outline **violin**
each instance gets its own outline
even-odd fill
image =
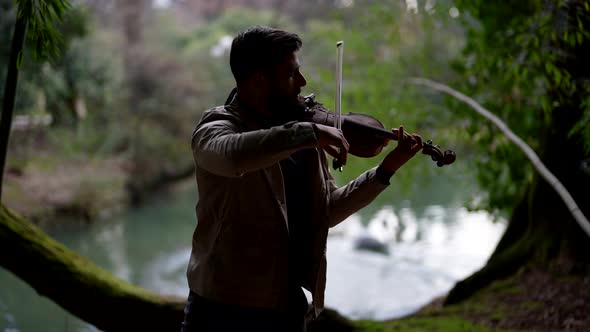
[[[356,113],[341,114],[341,129],[344,136],[350,145],[348,153],[359,157],[366,158],[373,157],[380,153],[386,144],[387,140],[398,140],[399,133],[396,130],[392,131],[385,129],[383,123],[371,115]],[[335,114],[324,107],[322,103],[316,102],[314,93],[303,98],[305,109],[303,113],[303,121],[306,121],[329,126],[334,126]],[[440,167],[452,164],[456,158],[455,152],[451,150],[442,151],[440,146],[433,144],[432,140],[427,140],[423,145],[423,154],[430,156],[433,161]]]

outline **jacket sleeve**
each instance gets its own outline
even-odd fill
[[[294,122],[280,126],[246,132],[240,132],[227,120],[217,120],[200,125],[194,132],[191,145],[195,162],[198,166],[214,174],[229,177],[238,177],[248,172],[268,167],[287,157],[297,150],[315,146],[317,139],[312,123]]]
[[[328,170],[329,178],[329,188],[330,192],[329,209],[329,227],[334,227],[351,215],[369,204],[383,191],[389,186],[376,180],[376,171],[377,167],[368,170],[355,179],[351,181],[346,185],[342,187],[338,187],[333,177]]]

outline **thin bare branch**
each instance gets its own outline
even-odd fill
[[[590,238],[590,223],[580,209],[571,195],[562,184],[547,168],[542,162],[534,150],[519,137],[511,131],[507,125],[495,115],[483,107],[473,99],[463,94],[444,84],[423,78],[412,78],[408,81],[413,84],[425,86],[450,95],[455,98],[467,104],[477,112],[495,125],[505,136],[522,150],[538,172],[560,196],[577,222]]]

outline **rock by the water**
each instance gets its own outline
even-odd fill
[[[371,236],[363,235],[365,236],[360,236],[354,240],[354,248],[357,250],[362,250],[369,251],[386,255],[390,254],[389,253],[389,248],[386,243],[384,243]]]

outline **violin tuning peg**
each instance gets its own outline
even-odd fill
[[[312,92],[312,94],[305,96],[304,99],[305,104],[308,105],[313,106],[314,103],[315,105],[315,96]]]
[[[456,159],[456,154],[454,151],[450,150],[446,150],[443,155],[443,160],[444,160],[446,164],[450,164],[454,162]]]

